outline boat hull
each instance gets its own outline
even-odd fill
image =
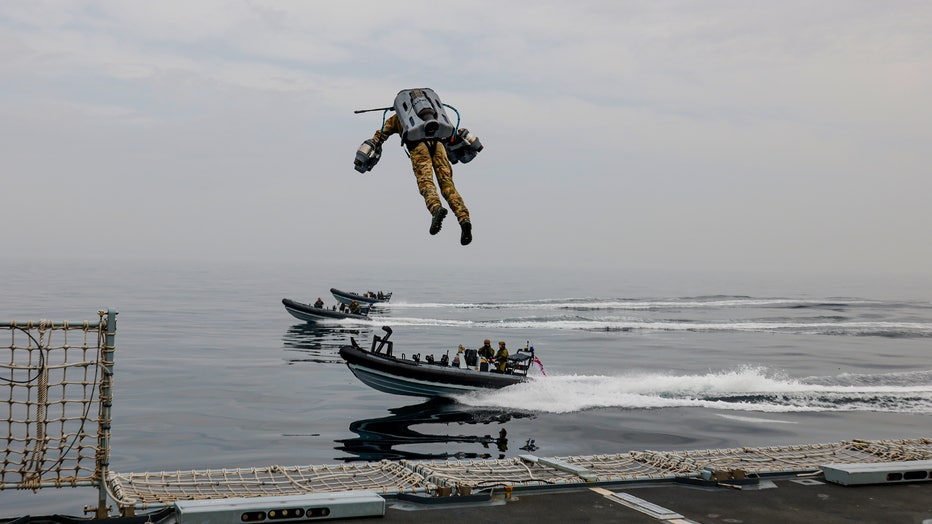
[[[370,352],[354,346],[345,346],[340,349],[340,354],[350,370],[360,381],[377,390],[391,394],[422,397],[449,397],[475,391],[497,389],[527,381],[527,377],[519,375],[511,375],[492,372],[484,372],[413,361]]]
[[[311,305],[284,298],[282,302],[287,312],[297,319],[307,322],[315,322],[325,320],[341,320],[345,319],[362,320],[369,320],[368,315],[347,313],[325,308],[317,308]]]
[[[366,296],[351,292],[343,291],[332,287],[330,290],[335,299],[340,302],[348,305],[354,300],[359,304],[371,304],[386,302],[390,300],[392,293],[384,294],[382,298]]]

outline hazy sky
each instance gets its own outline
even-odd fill
[[[175,1],[139,2],[10,0],[0,3],[0,193],[0,222],[5,230],[0,256],[96,257],[106,253],[122,258],[368,260],[398,264],[432,260],[439,264],[686,269],[743,269],[932,274],[932,1],[617,1],[531,2]],[[454,166],[455,181],[472,214],[475,242],[463,248],[452,213],[439,236],[428,236],[429,216],[398,138],[387,142],[380,165],[364,176],[353,169],[354,150],[381,124],[381,113],[353,114],[354,109],[389,106],[399,89],[429,86],[462,114],[462,124],[478,135],[486,148],[472,163]]]

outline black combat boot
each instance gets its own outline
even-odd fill
[[[461,229],[461,240],[460,238],[461,245],[466,245],[470,244],[472,240],[471,227],[471,223],[468,219],[460,223]]]
[[[442,226],[442,222],[448,212],[444,207],[438,207],[432,214],[432,219],[429,231],[430,235],[436,235],[440,231]]]

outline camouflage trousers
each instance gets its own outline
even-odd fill
[[[409,154],[419,190],[425,201],[428,211],[432,212],[442,205],[437,193],[437,189],[434,183],[434,173],[441,193],[460,223],[469,220],[469,212],[454,184],[452,168],[443,145],[438,143],[434,147],[432,156],[431,149],[427,143],[421,142],[411,149]]]

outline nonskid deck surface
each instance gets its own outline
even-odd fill
[[[561,523],[688,524],[851,524],[881,524],[902,523],[929,524],[932,520],[932,485],[922,484],[860,486],[855,488],[826,483],[815,478],[803,479],[784,478],[763,482],[757,489],[698,488],[677,483],[642,485],[615,485],[607,487],[583,487],[553,490],[514,492],[508,499],[499,489],[489,502],[468,504],[420,505],[394,501],[390,502],[384,516],[355,519],[353,523],[419,523],[472,524],[494,522],[525,524]],[[624,502],[632,499],[640,499],[640,509]]]
[[[386,496],[405,494],[431,494],[440,491],[467,488],[472,492],[507,487],[515,492],[562,488],[585,488],[595,484],[606,485],[699,480],[713,471],[739,470],[750,476],[817,474],[825,464],[897,462],[932,459],[932,438],[901,440],[857,440],[828,443],[785,446],[684,451],[635,451],[617,454],[543,458],[528,455],[500,460],[389,461],[312,466],[273,466],[254,468],[135,473],[109,473],[107,478],[110,492],[121,507],[134,507],[141,510],[163,507],[175,501],[290,495],[367,490]]]

